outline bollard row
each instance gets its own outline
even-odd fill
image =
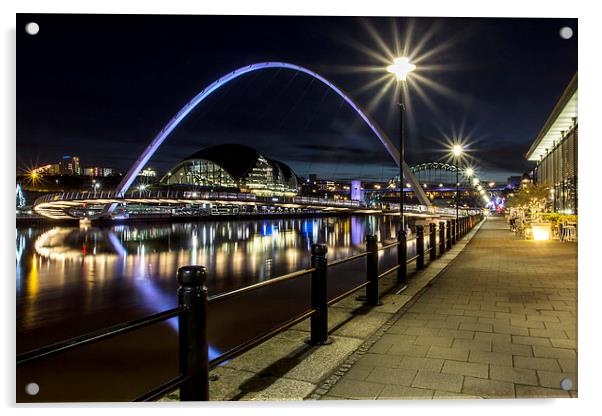
[[[178,316],[179,367],[180,375],[184,380],[179,387],[181,401],[209,401],[209,346],[207,332],[208,298],[206,283],[208,275],[204,266],[186,266],[178,269],[177,278],[179,283],[178,296],[179,306],[185,310]],[[310,345],[324,345],[332,342],[328,335],[328,275],[327,246],[323,244],[311,244],[311,305],[313,312],[310,317],[310,336],[307,341]],[[372,306],[380,305],[379,286],[378,244],[376,235],[367,235],[366,240],[366,281],[361,287],[366,286],[365,304]],[[483,219],[481,214],[474,217],[464,217],[457,221],[453,219],[438,222],[439,253],[440,256],[479,222]],[[407,239],[405,230],[399,230],[398,235],[398,255],[397,284],[407,285]],[[423,225],[416,225],[416,270],[422,270],[425,266],[425,250],[424,229]],[[429,223],[429,260],[434,261],[437,256],[437,224]]]

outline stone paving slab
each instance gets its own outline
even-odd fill
[[[366,349],[331,388],[323,392],[322,399],[379,399],[522,398],[577,397],[577,244],[569,243],[518,240],[511,234],[501,218],[490,217],[470,242],[445,269],[436,271],[440,275],[422,292],[415,291],[417,298],[385,325],[382,336]],[[568,379],[572,385],[568,391],[561,389],[561,382]]]

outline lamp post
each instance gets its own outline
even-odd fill
[[[455,158],[456,182],[456,224],[458,223],[459,217],[459,160],[461,155],[463,151],[462,145],[457,144],[452,147],[452,152]]]
[[[404,185],[403,172],[404,150],[404,113],[405,109],[403,99],[402,83],[407,82],[407,75],[412,71],[416,69],[416,66],[410,62],[410,58],[406,57],[399,57],[394,59],[394,63],[386,68],[388,72],[394,74],[396,77],[398,85],[398,104],[400,111],[399,138],[400,136],[399,155],[400,153],[399,172],[400,196],[400,225],[401,231],[405,237],[404,205]]]
[[[417,68],[411,63],[408,57],[399,57],[394,59],[394,63],[386,68],[388,72],[395,75],[397,82],[399,112],[400,110],[399,138],[400,142],[399,147],[399,164],[400,212],[400,228],[398,232],[398,240],[399,244],[397,254],[399,267],[397,271],[397,283],[404,286],[401,290],[407,288],[407,238],[405,229],[404,210],[404,179],[403,174],[404,152],[404,111],[405,109],[403,101],[403,83],[407,81],[407,74]]]

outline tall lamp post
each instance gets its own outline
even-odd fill
[[[456,182],[456,228],[458,223],[459,217],[459,204],[460,200],[459,195],[459,160],[462,153],[463,149],[462,145],[457,144],[452,147],[452,152],[455,158]]]
[[[400,229],[398,233],[398,239],[399,245],[397,254],[399,267],[397,271],[397,283],[403,285],[402,291],[407,287],[407,270],[406,266],[407,250],[407,238],[405,230],[404,211],[404,179],[403,174],[404,152],[404,113],[405,109],[403,101],[403,85],[407,80],[407,75],[417,67],[411,63],[409,57],[399,57],[394,59],[393,64],[386,67],[387,71],[395,75],[397,82],[398,98],[397,96],[400,113],[399,136],[400,143],[399,146],[399,178],[400,198],[399,202],[400,206]]]
[[[464,174],[466,178],[466,184],[469,185],[470,185],[470,180],[473,176],[475,173],[474,169],[471,167],[469,167],[464,170]],[[469,205],[470,203],[471,202],[469,198]],[[470,205],[469,206],[470,208]]]

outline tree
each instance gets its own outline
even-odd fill
[[[546,184],[524,184],[520,190],[510,195],[506,202],[506,206],[516,213],[523,215],[520,216],[536,219],[543,213],[551,211],[550,187]]]

